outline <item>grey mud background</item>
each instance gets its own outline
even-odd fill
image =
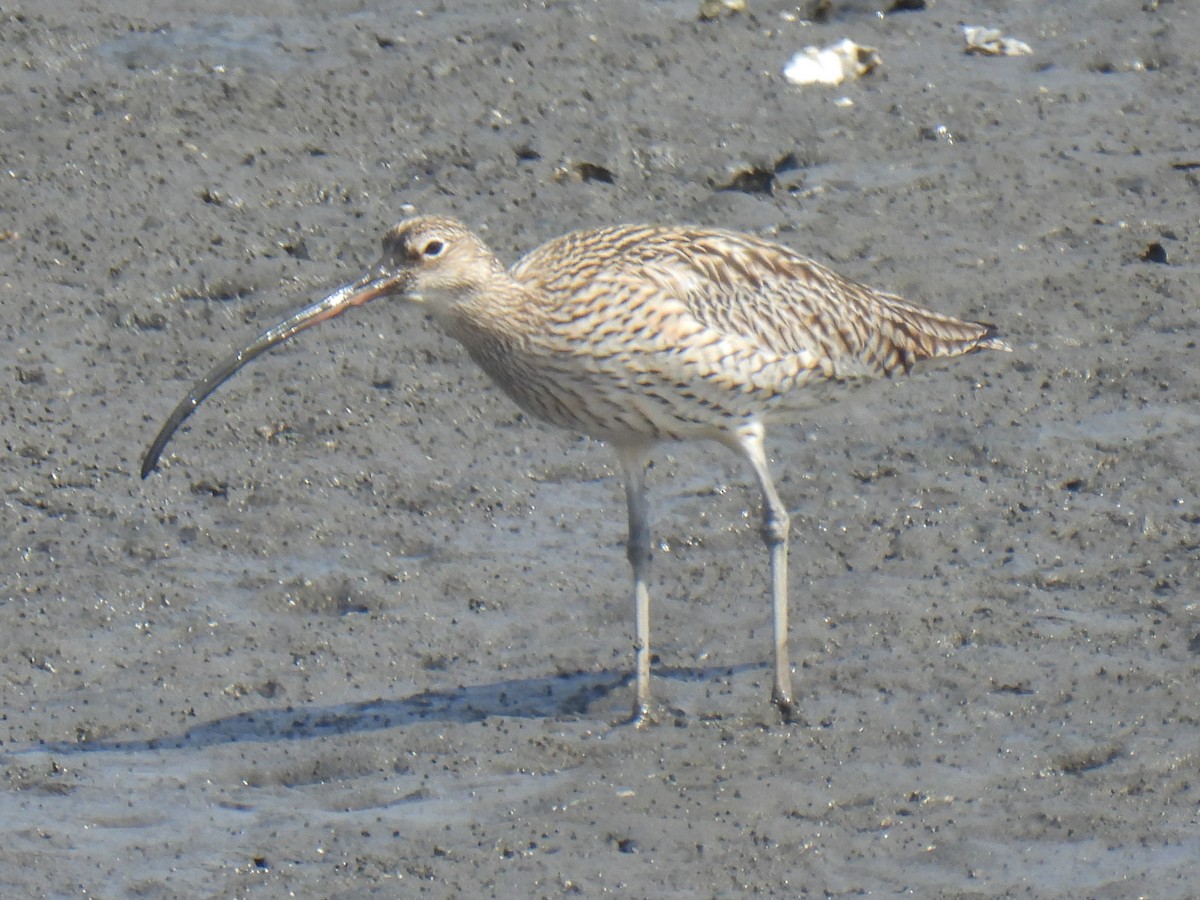
[[[3,542],[0,546],[0,895],[15,896],[846,896],[1188,896],[1200,877],[1199,353],[1200,13],[1191,2],[933,3],[927,11],[876,17],[870,3],[837,3],[827,24],[787,21],[785,4],[751,0],[751,14],[700,25],[694,1],[543,4],[303,2],[87,5],[41,0],[0,9],[0,249]],[[415,308],[362,308],[257,362],[214,397],[173,441],[160,474],[138,480],[139,454],[189,383],[234,346],[374,260],[379,233],[407,208],[463,217],[508,260],[566,229],[630,220],[713,223],[773,236],[860,279],[948,312],[998,322],[1016,349],[930,367],[773,432],[770,448],[783,494],[794,509],[793,647],[802,724],[782,726],[768,703],[769,614],[756,491],[730,454],[711,446],[664,447],[652,472],[659,547],[653,585],[657,696],[670,712],[655,729],[613,727],[630,707],[631,632],[621,487],[606,447],[526,421]],[[848,37],[880,49],[883,70],[843,88],[793,89],[778,74],[796,49]],[[964,56],[960,23],[999,25],[1037,52],[1013,60]]]

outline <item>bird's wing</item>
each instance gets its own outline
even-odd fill
[[[960,321],[910,305],[895,296],[867,288],[781,246],[746,235],[713,229],[652,226],[622,226],[566,235],[536,249],[512,268],[517,281],[534,281],[545,296],[557,298],[559,319],[578,332],[589,329],[594,348],[610,344],[614,351],[675,352],[697,364],[719,368],[736,358],[755,368],[779,364],[836,379],[883,375],[906,369],[923,357],[953,355],[983,346],[1005,349],[990,326]]]
[[[1007,349],[990,325],[962,321],[911,305],[897,296],[865,287],[781,246],[741,234],[697,229],[670,243],[670,251],[645,262],[647,276],[657,279],[663,288],[679,297],[699,323],[720,333],[743,337],[764,351],[784,357],[795,354],[811,355],[829,377],[884,375],[910,368],[917,359],[954,355],[983,347]]]

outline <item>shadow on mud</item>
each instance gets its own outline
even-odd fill
[[[49,743],[27,748],[25,752],[82,753],[151,750],[189,749],[231,743],[303,740],[396,728],[432,721],[463,724],[494,717],[543,718],[575,718],[588,715],[591,705],[630,684],[633,673],[604,670],[597,672],[570,672],[548,677],[509,680],[445,691],[426,691],[403,698],[330,705],[292,706],[260,709],[202,723],[179,734],[140,740],[95,740]],[[765,668],[763,662],[733,666],[709,667],[654,667],[654,677],[696,682],[722,680],[738,672]]]

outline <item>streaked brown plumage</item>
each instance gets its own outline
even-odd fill
[[[384,235],[382,259],[367,275],[292,316],[219,364],[175,409],[144,456],[142,476],[149,475],[174,431],[205,397],[249,360],[299,331],[381,296],[398,296],[420,303],[520,407],[545,421],[604,440],[615,447],[625,474],[629,516],[628,554],[634,575],[637,691],[634,720],[644,721],[649,709],[649,604],[646,586],[650,541],[644,474],[648,453],[658,442],[704,438],[720,442],[748,460],[764,494],[763,536],[770,552],[775,645],[773,699],[786,716],[792,712],[791,674],[787,658],[787,511],[774,488],[763,447],[765,426],[772,421],[796,421],[819,393],[814,388],[906,372],[919,359],[959,355],[980,349],[1009,350],[991,326],[961,321],[919,308],[848,280],[782,246],[740,233],[698,227],[622,226],[571,233],[544,244],[506,270],[480,239],[456,220],[420,216],[397,224]]]

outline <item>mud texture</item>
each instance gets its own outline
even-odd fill
[[[750,0],[750,13],[700,24],[695,2],[457,3],[284,2],[79,4],[45,0],[0,8],[0,466],[0,895],[17,897],[344,896],[1189,896],[1200,877],[1200,450],[1200,114],[1200,13],[1191,2],[931,3],[926,10],[877,16],[871,3],[836,3],[826,23],[797,22],[786,4]],[[718,446],[665,447],[652,472],[657,537],[652,610],[662,724],[641,731],[613,724],[629,713],[632,627],[620,482],[605,446],[528,421],[413,307],[369,305],[257,361],[214,396],[175,438],[157,475],[139,480],[140,452],[192,381],[237,344],[375,260],[380,232],[409,209],[462,217],[507,260],[569,229],[622,221],[702,222],[769,235],[862,280],[949,313],[997,323],[1016,349],[927,367],[771,434],[773,465],[793,515],[792,641],[801,723],[783,726],[768,702],[771,621],[751,475]],[[839,88],[791,88],[779,73],[796,49],[846,37],[879,49],[882,69]],[[1032,57],[966,56],[961,23],[994,25],[1034,47]]]

